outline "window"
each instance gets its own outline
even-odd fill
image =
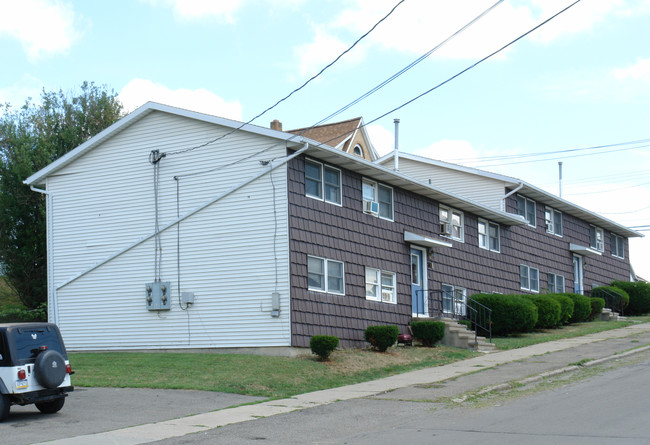
[[[520,195],[516,195],[518,214],[524,216],[530,226],[536,227],[536,206],[535,201],[529,199]]]
[[[363,211],[366,213],[372,214],[384,219],[393,220],[393,189],[389,187],[376,182],[364,179],[362,183],[363,195]]]
[[[621,258],[625,258],[624,251],[624,238],[612,233],[611,236],[611,247],[612,255]]]
[[[559,236],[563,236],[562,229],[562,212],[546,206],[545,213],[546,233],[552,233]]]
[[[395,280],[395,275],[394,273],[372,268],[366,268],[366,299],[371,300],[392,303],[396,303]]]
[[[440,217],[440,231],[442,235],[447,236],[455,240],[464,241],[463,220],[463,213],[440,205],[439,213]]]
[[[528,290],[534,292],[539,292],[539,270],[525,265],[520,265],[520,285],[521,289]]]
[[[590,226],[590,246],[591,248],[601,252],[604,251],[604,234],[603,229],[594,226]]]
[[[339,294],[344,294],[344,271],[343,262],[320,258],[316,257],[308,256],[308,289],[311,290]]]
[[[340,170],[322,164],[311,160],[305,160],[305,188],[307,196],[336,204],[341,205],[341,174]]]
[[[463,288],[446,284],[442,284],[443,309],[443,313],[465,316],[466,314],[467,291]]]
[[[358,144],[356,144],[353,150],[353,154],[359,156],[363,157],[363,151],[360,145]]]
[[[499,225],[485,220],[479,219],[478,222],[478,229],[479,247],[496,252],[500,252],[500,234]]]
[[[548,293],[565,293],[565,283],[564,276],[551,273],[548,274]]]

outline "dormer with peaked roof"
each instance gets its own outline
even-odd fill
[[[361,117],[357,117],[349,120],[311,127],[302,128],[288,131],[291,133],[300,135],[335,148],[347,153],[355,155],[370,161],[374,161],[379,157],[371,142],[365,129],[365,125]]]

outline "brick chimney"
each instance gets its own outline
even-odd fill
[[[279,120],[275,119],[270,124],[270,128],[277,131],[282,131],[282,124]]]

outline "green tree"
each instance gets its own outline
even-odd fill
[[[16,110],[6,103],[0,113],[0,259],[6,282],[28,308],[34,308],[47,299],[46,226],[45,215],[45,201],[43,195],[33,192],[22,182],[28,177],[106,128],[124,116],[123,106],[117,99],[117,93],[84,81],[78,94],[41,91],[41,102],[37,104],[28,99],[22,107]]]

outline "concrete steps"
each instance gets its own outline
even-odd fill
[[[445,336],[440,343],[448,346],[475,350],[481,352],[491,352],[496,350],[496,346],[492,343],[488,342],[485,338],[480,336],[476,337],[474,332],[470,330],[464,325],[457,322],[457,320],[448,318],[436,319],[445,323]]]
[[[623,321],[627,319],[626,317],[622,316],[608,308],[604,308],[601,313],[600,316],[600,320],[603,321]]]

